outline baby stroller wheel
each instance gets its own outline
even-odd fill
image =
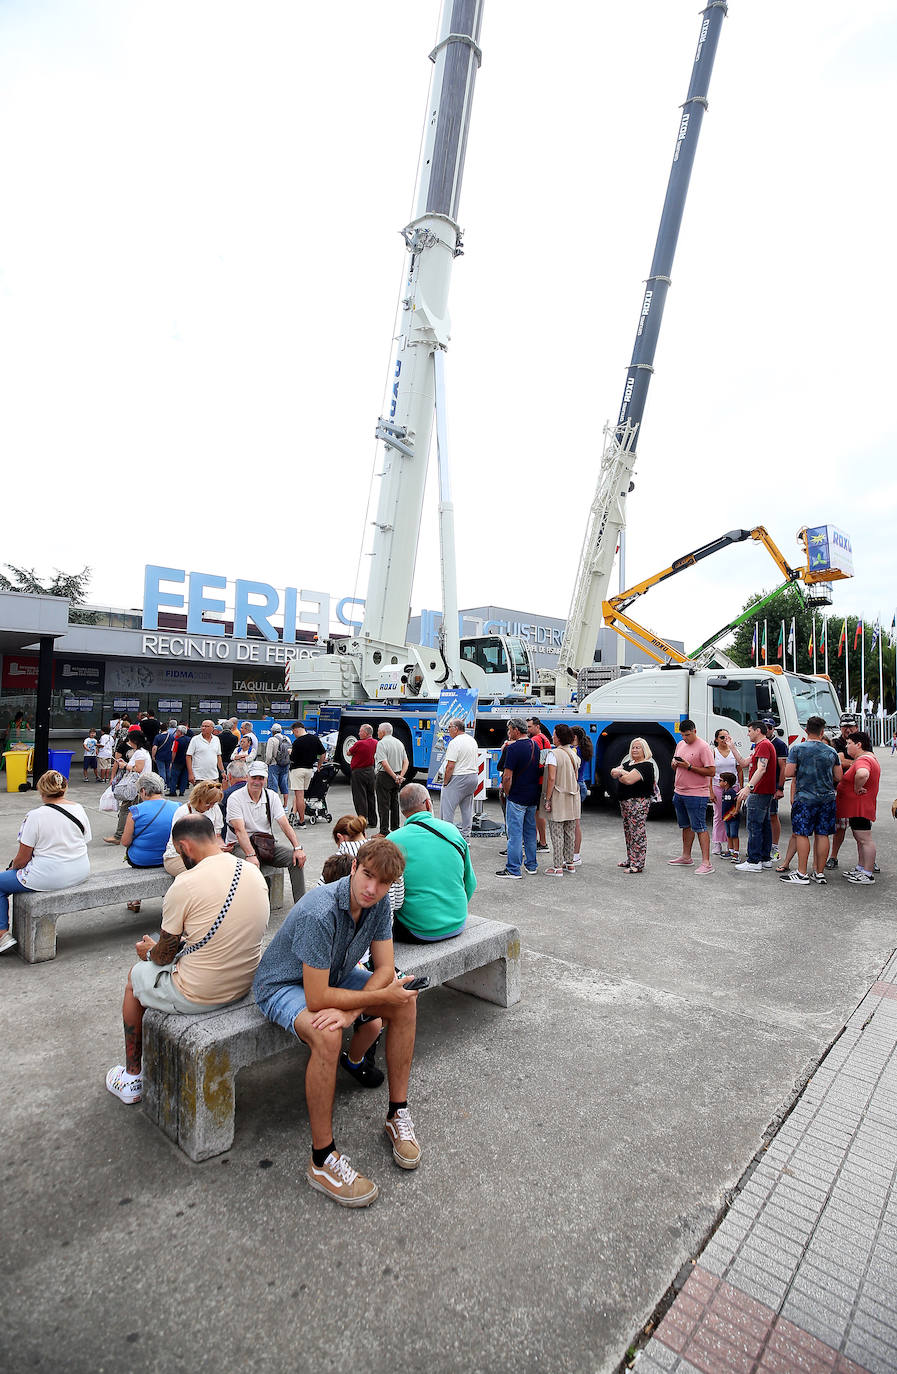
[[[329,812],[325,812],[322,817],[325,822],[330,823],[332,822],[332,817]]]

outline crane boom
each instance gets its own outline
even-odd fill
[[[616,423],[606,429],[597,489],[591,508],[559,658],[554,677],[556,702],[567,700],[574,685],[576,669],[592,662],[601,622],[602,603],[606,594],[620,533],[625,523],[625,500],[631,488],[638,435],[644,411],[679,232],[700,130],[708,103],[707,94],[723,19],[727,12],[727,0],[712,0],[701,13],[701,27],[686,99],[684,103],[649,277],[646,282],[634,345]]]
[[[461,233],[457,218],[475,79],[480,60],[479,38],[484,0],[446,0],[442,9],[438,42],[431,56],[434,65],[419,173],[414,217],[402,232],[410,258],[399,308],[400,324],[393,361],[388,414],[379,419],[376,435],[384,444],[384,461],[361,638],[362,643],[400,645],[405,643],[423,506],[436,394],[434,352],[447,349],[449,338],[448,296],[454,259],[461,253]]]

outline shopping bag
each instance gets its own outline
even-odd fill
[[[108,786],[103,793],[99,801],[99,808],[100,812],[118,812],[118,804],[114,796],[112,787]]]

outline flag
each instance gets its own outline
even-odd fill
[[[875,625],[870,651],[870,654],[874,654],[875,649],[881,632],[880,620]]]
[[[896,612],[892,620],[891,630],[897,630],[897,614]]]
[[[781,622],[780,632],[777,649],[777,658],[781,659],[783,654],[784,640],[784,621]]]
[[[794,654],[795,642],[795,619],[793,616],[789,631],[787,647],[787,653]]]
[[[808,656],[812,657],[815,650],[815,621],[811,625],[811,632],[808,644]]]
[[[860,637],[863,632],[863,621],[861,617],[857,624],[854,641],[854,651],[856,650]]]
[[[846,644],[846,618],[842,625],[842,629],[838,644],[838,648],[837,653],[839,658],[841,657]]]
[[[765,619],[764,623],[764,627],[762,643],[762,655],[764,664],[768,664],[768,652],[767,629],[767,623]]]
[[[755,661],[757,660],[758,648],[758,627],[756,621],[755,624],[751,645],[751,659]]]

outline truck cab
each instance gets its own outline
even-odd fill
[[[460,639],[460,662],[462,674],[468,687],[478,690],[483,697],[525,697],[529,695],[534,677],[534,670],[528,648],[518,636],[485,635]]]

